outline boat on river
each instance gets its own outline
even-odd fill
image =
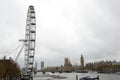
[[[75,72],[80,73],[88,73],[88,70],[78,70]]]
[[[99,80],[99,76],[95,77],[85,76],[87,77],[83,77],[78,80]]]

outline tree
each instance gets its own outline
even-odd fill
[[[20,75],[20,70],[16,63],[12,62],[13,61],[8,61],[8,62],[4,64],[5,68],[5,71],[6,75],[4,76],[15,77],[16,77]]]
[[[3,77],[5,73],[5,71],[3,63],[0,62],[0,79],[3,78]]]

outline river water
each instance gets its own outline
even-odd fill
[[[77,74],[79,78],[86,76],[96,77],[99,76],[100,80],[120,80],[120,75],[112,74],[104,74],[90,73],[55,73],[52,75],[56,74],[54,75],[58,74],[56,75],[67,77],[66,79],[56,79],[49,77],[39,77],[39,74],[37,74],[37,77],[34,77],[34,80],[76,80],[76,76]]]

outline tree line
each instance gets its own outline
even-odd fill
[[[19,76],[21,72],[19,67],[16,62],[15,64],[14,61],[10,60],[0,60],[0,80],[2,79],[6,79],[5,80],[9,78],[11,80],[11,79]]]
[[[100,73],[113,73],[120,72],[120,62],[114,61],[98,61],[100,62],[88,63],[86,64],[85,68],[88,70],[96,71]]]

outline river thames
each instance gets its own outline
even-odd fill
[[[89,76],[94,77],[99,76],[100,80],[120,80],[120,75],[114,74],[104,74],[90,73],[56,73],[52,74],[52,75],[56,74],[54,75],[58,74],[57,75],[66,77],[68,78],[62,79],[56,79],[49,77],[39,77],[39,74],[35,74],[38,76],[33,78],[35,79],[33,80],[76,80],[76,76],[77,74],[79,78],[86,76]]]

